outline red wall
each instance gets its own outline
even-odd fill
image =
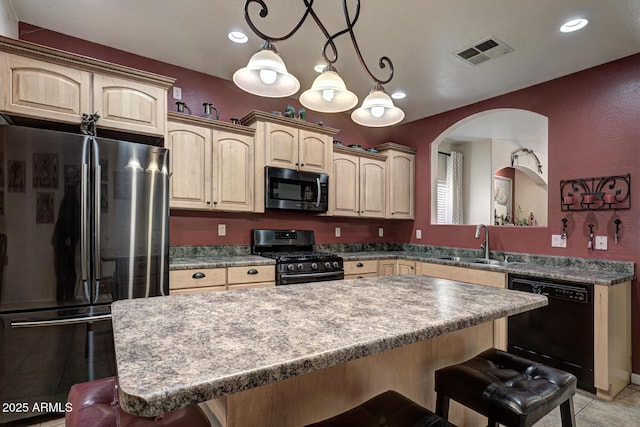
[[[564,212],[560,210],[559,182],[563,179],[594,177],[631,173],[632,180],[638,179],[639,162],[637,154],[640,141],[640,53],[620,60],[528,88],[389,129],[369,129],[353,124],[346,114],[328,115],[310,112],[307,120],[342,129],[336,138],[347,144],[356,143],[368,147],[388,140],[417,147],[416,188],[416,221],[399,221],[342,219],[284,212],[260,214],[217,214],[171,211],[171,245],[249,244],[251,228],[310,228],[315,230],[318,243],[408,242],[422,244],[477,248],[479,242],[473,238],[474,226],[430,225],[430,196],[429,143],[458,120],[483,110],[499,108],[521,108],[542,114],[549,117],[549,227],[491,227],[491,249],[518,252],[580,257],[640,261],[640,232],[638,228],[638,182],[631,186],[631,209],[617,212]],[[182,88],[183,100],[199,115],[202,102],[212,102],[221,112],[221,120],[243,116],[251,110],[283,110],[286,103],[299,107],[297,100],[272,100],[252,96],[236,88],[231,82],[200,73],[77,39],[26,24],[20,23],[20,38],[101,59],[178,78],[175,84]],[[632,291],[633,337],[634,348],[640,348],[640,292],[635,280]],[[586,249],[589,223],[595,224],[595,234],[609,236],[609,251],[590,251]],[[550,247],[551,234],[561,233],[563,216],[568,218],[568,244],[566,249]],[[619,245],[612,242],[615,218],[623,220]],[[640,372],[640,350],[633,353],[634,372]],[[218,223],[227,224],[227,237],[217,237]],[[415,240],[415,229],[422,229],[423,240]],[[334,227],[341,227],[342,237],[334,238]],[[377,238],[378,227],[384,227],[385,238]],[[169,98],[170,109],[175,109],[174,99]]]

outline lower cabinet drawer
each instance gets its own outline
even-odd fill
[[[378,274],[376,273],[362,273],[360,274],[354,274],[346,275],[345,274],[344,279],[354,279],[361,278],[374,277],[378,277]]]
[[[253,266],[231,267],[227,267],[227,285],[264,282],[275,282],[275,265],[262,265],[260,266]]]
[[[231,291],[231,290],[246,289],[255,288],[270,287],[275,286],[275,281],[271,281],[267,282],[259,282],[255,283],[239,284],[233,284],[228,286],[227,289]]]
[[[378,270],[378,260],[365,260],[363,261],[344,261],[344,272],[345,276],[354,274],[373,273],[377,274]]]
[[[174,289],[170,289],[170,295],[184,295],[188,294],[201,293],[215,291],[225,291],[227,286],[213,286],[211,287],[200,287],[194,288]]]
[[[212,269],[173,270],[170,271],[170,290],[197,288],[205,288],[221,286],[223,291],[226,284],[226,268],[216,268]]]

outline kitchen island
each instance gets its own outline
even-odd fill
[[[121,404],[126,411],[136,414],[152,416],[205,400],[224,426],[272,425],[303,425],[338,413],[392,387],[432,410],[434,406],[433,371],[439,367],[464,360],[491,346],[493,339],[492,320],[544,306],[548,302],[544,296],[486,287],[430,277],[409,275],[315,283],[238,291],[116,301],[112,306],[114,334]],[[471,425],[473,416],[452,405],[453,423]]]

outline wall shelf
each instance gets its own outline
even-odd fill
[[[630,209],[630,174],[611,176],[573,179],[560,181],[561,211],[567,211],[619,210]]]

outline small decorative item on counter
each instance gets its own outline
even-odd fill
[[[533,212],[530,212],[530,214],[528,220],[528,224],[529,226],[533,226],[536,225],[536,221]]]
[[[211,103],[203,103],[204,108],[204,112],[203,117],[211,119],[219,120],[220,115],[219,112],[215,106]],[[211,110],[215,110],[215,116],[212,114]]]
[[[333,144],[336,146],[341,146],[343,145],[341,141],[335,140],[334,139]]]
[[[291,105],[287,104],[285,108],[284,116],[288,118],[295,118],[295,110]]]
[[[303,108],[298,111],[298,118],[301,120],[306,121],[306,114],[307,114],[305,109]]]
[[[352,148],[358,150],[362,150],[362,147],[360,145],[356,144],[351,144],[347,146],[350,148]]]
[[[372,153],[379,153],[379,151],[374,148],[370,147],[372,148],[367,148],[365,151]]]
[[[177,108],[177,112],[181,113],[185,113],[185,109],[187,111],[190,116],[192,113],[189,107],[184,102],[178,101],[177,103],[176,101]]]

